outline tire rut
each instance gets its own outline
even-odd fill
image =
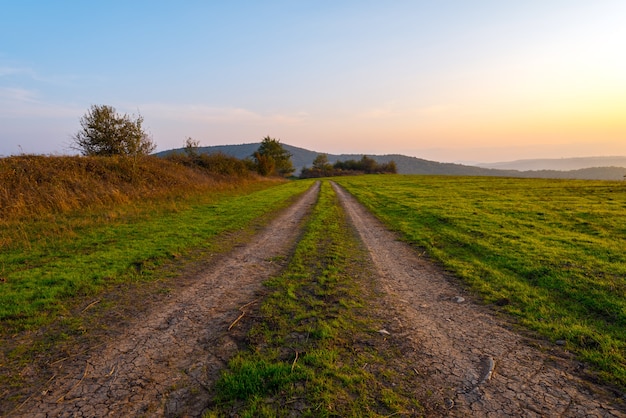
[[[135,320],[121,335],[89,353],[60,363],[55,375],[48,385],[30,398],[9,416],[20,417],[141,416],[200,416],[209,399],[209,389],[228,360],[238,349],[236,342],[228,336],[229,326],[237,321],[242,313],[240,309],[254,301],[261,291],[263,281],[279,272],[280,264],[271,261],[276,257],[287,256],[294,246],[305,218],[316,201],[320,186],[318,182],[273,221],[249,243],[238,248],[226,255],[201,274],[194,284],[170,296],[164,304]]]
[[[408,245],[400,241],[389,231],[350,194],[333,182],[333,187],[370,254],[376,268],[390,318],[395,315],[391,336],[413,346],[406,367],[420,372],[415,384],[427,385],[432,398],[428,401],[440,415],[456,416],[583,417],[626,417],[625,401],[607,389],[584,380],[576,375],[576,363],[531,346],[526,339],[506,328],[506,324],[486,308],[475,304],[447,279],[441,269],[419,255]]]

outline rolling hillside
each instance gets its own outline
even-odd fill
[[[565,162],[571,160],[586,160],[586,165],[582,168],[565,171],[553,169],[543,169],[550,166],[545,164],[545,160],[527,160],[531,161],[544,161],[543,165],[539,164],[529,164],[528,167],[539,167],[535,169],[530,168],[525,171],[509,168],[516,166],[512,163],[497,163],[493,165],[472,166],[452,163],[443,163],[397,154],[388,155],[367,155],[380,163],[386,163],[392,160],[396,163],[399,174],[453,175],[468,176],[498,176],[536,178],[590,179],[607,180],[624,180],[626,175],[626,168],[622,166],[616,166],[616,162],[623,161],[626,167],[626,156],[619,161],[619,157],[586,159],[565,159],[555,160],[560,162],[566,167]],[[211,154],[220,152],[241,159],[249,157],[258,149],[260,143],[247,143],[247,144],[200,147],[198,152]],[[310,167],[315,157],[322,153],[285,144],[281,145],[292,154],[292,161],[298,175],[303,167]],[[352,159],[359,160],[364,154],[327,154],[330,163]],[[183,148],[159,152],[155,155],[164,156],[174,153],[184,153]],[[606,165],[589,166],[591,161]],[[581,161],[578,161],[578,165],[571,165],[579,168]]]

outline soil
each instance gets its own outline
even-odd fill
[[[430,410],[442,415],[453,416],[500,417],[504,416],[529,417],[626,417],[626,399],[620,393],[593,383],[583,377],[580,370],[583,366],[557,347],[550,347],[547,343],[513,332],[510,325],[487,307],[474,302],[451,276],[391,233],[347,192],[333,183],[334,188],[371,256],[376,268],[390,322],[386,331],[402,345],[410,347],[404,350],[406,368],[416,370],[416,383],[428,388],[431,396],[423,401]]]
[[[206,263],[190,282],[148,303],[140,316],[122,321],[102,342],[78,353],[48,363],[47,380],[8,416],[20,417],[142,416],[200,416],[210,401],[211,387],[231,356],[239,349],[265,291],[261,282],[280,271],[295,245],[309,210],[315,203],[319,189],[318,183],[247,243],[239,246],[226,255]],[[401,356],[392,365],[410,371],[429,416],[503,416],[626,417],[626,401],[621,394],[586,379],[581,366],[559,347],[512,331],[511,325],[488,307],[475,302],[453,278],[390,232],[345,191],[333,185],[351,221],[370,253],[380,297],[371,307],[385,314],[385,339],[400,347]]]
[[[318,183],[261,231],[253,240],[207,266],[190,285],[174,291],[146,312],[132,321],[120,333],[115,333],[101,346],[50,365],[56,369],[51,379],[9,415],[17,417],[172,416],[200,416],[209,401],[209,389],[229,359],[239,348],[231,336],[233,323],[262,297],[264,280],[280,271],[281,260],[285,260],[294,246],[300,232],[303,220],[316,202],[319,188]]]

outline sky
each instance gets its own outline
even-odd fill
[[[78,131],[80,119],[92,105],[112,105],[120,114],[141,115],[158,151],[182,147],[189,136],[203,146],[259,142],[267,135],[283,143],[325,153],[404,154],[441,162],[491,162],[523,159],[626,155],[626,0],[616,0],[432,1],[370,0],[212,1],[111,0],[104,2],[68,1],[0,0],[0,156],[27,153],[52,155],[75,154],[71,137]]]

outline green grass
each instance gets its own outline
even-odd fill
[[[286,270],[279,276],[269,280],[266,284],[270,292],[260,308],[261,318],[248,334],[250,350],[240,352],[234,357],[216,385],[216,396],[207,417],[236,415],[241,417],[288,416],[295,413],[299,416],[382,416],[419,411],[420,405],[390,370],[387,360],[393,353],[379,345],[382,338],[376,331],[380,325],[368,312],[371,295],[363,284],[368,276],[364,269],[366,253],[357,241],[330,186],[324,183],[316,206]]]
[[[486,302],[501,306],[523,325],[554,341],[565,340],[567,348],[576,352],[581,359],[594,365],[605,379],[626,388],[626,184],[619,182],[527,179],[415,176],[367,176],[336,179],[392,229],[398,231],[408,242],[423,249],[482,296]]]
[[[228,248],[220,248],[219,235],[245,228],[258,218],[286,205],[293,196],[304,191],[312,182],[268,183],[249,183],[232,191],[181,198],[176,200],[159,199],[96,210],[53,215],[18,225],[22,230],[22,239],[4,243],[0,257],[0,325],[4,335],[28,329],[35,329],[69,313],[76,301],[95,295],[114,284],[154,279],[152,272],[158,266],[198,248],[220,253]]]

